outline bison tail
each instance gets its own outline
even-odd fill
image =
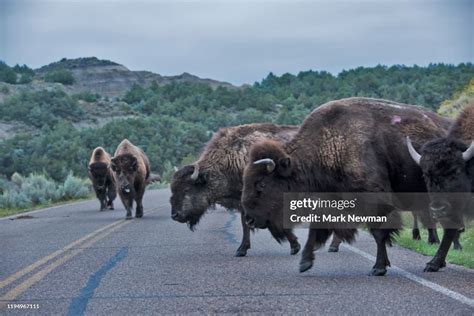
[[[357,229],[353,228],[354,229],[334,229],[333,231],[336,236],[343,241],[348,243],[350,244],[354,242],[358,232]]]
[[[161,176],[158,174],[151,173],[147,179],[146,182],[147,185],[153,183],[157,182],[161,182]]]

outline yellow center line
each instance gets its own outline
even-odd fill
[[[24,292],[29,288],[40,281],[55,269],[68,261],[89,247],[107,236],[119,228],[124,226],[133,221],[129,221],[121,220],[120,224],[116,225],[103,233],[98,235],[84,243],[82,248],[75,249],[68,254],[52,262],[45,267],[41,270],[30,277],[6,293],[3,297],[0,298],[0,309],[5,308],[8,302],[13,300]]]
[[[0,289],[2,289],[35,269],[40,266],[55,258],[64,253],[70,249],[76,246],[100,233],[121,223],[125,221],[124,219],[121,219],[103,227],[81,238],[58,250],[54,252],[49,255],[42,258],[1,281],[0,282]]]
[[[74,247],[78,246],[82,243],[108,229],[112,229],[116,226],[126,221],[125,219],[120,219],[99,229],[98,229],[60,249],[54,252],[49,255],[44,257],[24,268],[18,271],[5,279],[0,281],[0,290],[23,277],[24,276],[39,267],[53,259],[63,254]],[[151,211],[146,213],[150,214],[158,212],[159,208],[167,205],[168,204],[158,205],[157,209]]]

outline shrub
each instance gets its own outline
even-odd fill
[[[5,209],[16,209],[27,208],[32,206],[32,202],[31,201],[26,195],[24,192],[10,191],[8,191],[1,195],[0,196],[0,208]]]
[[[70,172],[64,183],[59,189],[60,194],[62,199],[74,199],[87,197],[91,193],[89,181],[76,177]]]
[[[22,209],[41,204],[47,204],[63,200],[82,198],[89,196],[91,192],[91,187],[88,180],[76,177],[70,172],[63,184],[58,184],[44,175],[34,174],[24,177],[15,172],[9,182],[6,178],[0,178],[0,209]]]
[[[54,181],[48,179],[43,175],[33,174],[25,178],[25,179],[21,185],[21,190],[29,199],[33,205],[47,203],[54,201],[59,200],[60,194],[56,184]]]
[[[71,72],[67,70],[63,69],[64,70],[59,70],[47,73],[44,77],[45,82],[56,82],[61,83],[65,85],[72,85],[74,82],[74,78]]]
[[[98,101],[98,100],[100,96],[91,92],[87,91],[83,91],[85,92],[81,92],[74,95],[73,98],[77,100],[82,100],[90,103]]]

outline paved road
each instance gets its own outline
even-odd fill
[[[372,277],[366,276],[373,264],[372,257],[375,253],[375,244],[370,237],[362,232],[354,246],[344,246],[339,253],[328,253],[324,250],[317,251],[315,268],[303,274],[298,273],[299,256],[289,256],[289,244],[278,245],[267,231],[259,231],[252,236],[252,248],[244,259],[232,257],[241,236],[239,217],[221,209],[212,212],[203,219],[196,232],[191,233],[185,225],[170,220],[169,190],[158,190],[145,193],[145,218],[124,221],[125,211],[118,201],[116,211],[97,212],[98,201],[88,201],[30,213],[31,218],[0,220],[0,314],[25,314],[23,309],[8,309],[7,303],[37,304],[38,309],[27,312],[47,315],[58,314],[124,315],[162,313],[250,313],[373,314],[445,314],[470,315],[474,314],[474,271],[450,265],[440,273],[422,273],[427,257],[396,247],[388,249],[393,266],[385,277]],[[306,231],[298,228],[297,233],[304,244]]]

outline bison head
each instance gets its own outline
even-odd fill
[[[91,163],[88,167],[89,175],[92,181],[95,190],[99,192],[105,191],[107,179],[109,172],[110,165],[106,163],[102,162],[94,162],[96,163]]]
[[[289,191],[290,176],[292,172],[292,161],[280,143],[268,140],[252,146],[250,153],[250,161],[247,165],[244,171],[244,184],[242,196],[242,204],[244,208],[246,221],[249,226],[259,228],[268,228],[274,237],[278,238],[283,235],[283,193]]]
[[[454,212],[464,211],[471,198],[470,195],[472,188],[474,165],[474,142],[468,147],[463,143],[457,140],[450,138],[441,138],[430,141],[422,146],[420,152],[416,151],[408,137],[407,138],[407,144],[409,152],[414,161],[421,167],[423,175],[430,197],[430,211],[435,218],[440,219],[453,216]],[[459,193],[466,193],[466,198],[460,198]]]
[[[130,154],[124,154],[112,158],[111,163],[111,167],[116,175],[118,189],[124,194],[128,195],[129,194],[134,195],[134,188],[135,178],[137,175],[138,166],[138,162],[136,157]]]
[[[171,183],[171,190],[172,194],[170,200],[172,208],[172,218],[176,221],[183,223],[187,223],[192,230],[209,207],[213,206],[216,197],[223,188],[218,188],[220,181],[209,181],[210,171],[199,170],[199,165],[197,164],[184,166],[174,174]]]

